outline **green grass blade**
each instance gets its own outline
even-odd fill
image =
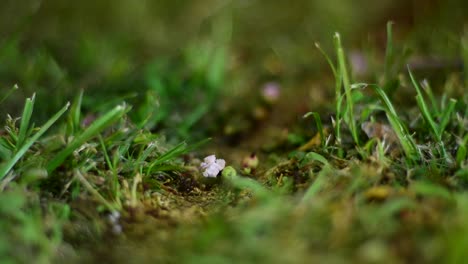
[[[386,83],[387,82],[389,81],[391,77],[390,76],[391,68],[393,64],[394,60],[393,38],[393,34],[392,27],[393,23],[394,22],[390,21],[387,24],[387,41],[385,55],[384,78]]]
[[[408,65],[408,71],[412,82],[417,92],[416,100],[421,112],[424,119],[431,129],[433,135],[437,141],[441,141],[441,135],[439,134],[439,130],[437,125],[433,119],[428,107],[424,100],[421,90],[410,69]]]
[[[332,61],[325,51],[321,48],[320,44],[316,42],[315,45],[316,47],[321,53],[325,58],[331,69],[335,78],[337,78],[338,75],[337,70],[334,65]]]
[[[152,143],[151,143],[146,146],[146,147],[138,156],[137,160],[136,161],[137,164],[141,164],[142,163],[148,158],[150,154],[156,151],[156,144]]]
[[[0,104],[2,104],[12,93],[18,89],[18,86],[15,84],[0,100]]]
[[[62,164],[69,155],[73,153],[73,151],[90,139],[98,135],[103,130],[123,117],[123,116],[129,109],[123,105],[119,105],[105,114],[99,118],[94,122],[82,133],[74,138],[66,148],[59,152],[47,165],[47,170],[49,173],[53,172],[56,168]]]
[[[450,121],[451,116],[454,111],[457,101],[458,100],[452,99],[451,98],[448,105],[441,114],[441,115],[438,134],[439,133],[442,137],[444,131],[446,127]]]
[[[339,33],[335,33],[334,37],[338,60],[339,70],[346,97],[346,108],[345,108],[347,120],[348,125],[351,131],[352,136],[355,142],[358,146],[360,145],[359,140],[359,134],[357,128],[356,121],[354,117],[354,104],[349,76],[347,71],[346,60]]]
[[[29,126],[34,106],[35,98],[35,93],[31,98],[27,98],[24,107],[21,119],[19,130],[18,137],[16,145],[19,149],[23,143],[26,139],[29,128]]]
[[[458,165],[462,165],[460,164],[466,159],[468,150],[467,151],[468,139],[468,135],[466,135],[461,141],[458,147],[458,149],[456,155],[456,161]]]
[[[465,32],[461,39],[460,44],[461,42],[461,55],[463,62],[464,68],[463,66],[464,71],[465,85],[465,87],[468,87],[468,45],[468,31],[465,30]]]
[[[330,166],[330,165],[327,159],[323,156],[315,152],[309,152],[305,155],[304,159],[309,161],[314,160],[318,161],[325,165],[326,166]]]
[[[442,140],[442,133],[444,128],[440,127],[434,120],[428,106],[425,101],[419,85],[415,79],[408,65],[408,71],[412,82],[417,92],[416,100],[421,112],[423,117],[425,121],[429,126],[431,131],[434,138],[439,144],[442,156],[444,157],[447,162],[451,162],[451,159],[449,157],[445,148],[445,144]],[[448,112],[448,119],[451,112]],[[448,109],[450,111],[454,111],[452,110]]]
[[[427,80],[423,80],[422,85],[422,87],[430,101],[432,106],[432,109],[435,113],[436,116],[440,115],[440,110],[439,108],[431,87],[428,81]]]
[[[201,140],[195,143],[188,145],[185,150],[186,151],[185,153],[193,151],[193,150],[197,149],[203,145],[209,142],[213,138],[207,138],[202,140]]]
[[[324,134],[323,125],[320,116],[317,112],[308,112],[302,117],[305,118],[306,118],[310,116],[311,115],[313,115],[315,121],[317,126],[318,132],[320,136],[321,142],[322,147],[325,147],[325,138]]]
[[[1,138],[0,136],[0,161],[2,161],[10,159],[13,152],[13,149],[9,143],[5,138]]]
[[[172,159],[185,152],[187,147],[187,143],[186,142],[182,142],[178,144],[170,150],[165,153],[156,159],[155,163],[152,164],[160,164]]]
[[[188,146],[186,142],[182,142],[178,144],[168,151],[160,156],[155,160],[150,165],[147,170],[147,174],[151,174],[155,169],[159,169],[162,164],[181,155],[189,152],[197,148],[211,140],[211,138],[207,138],[196,143],[189,145]]]
[[[370,86],[375,89],[386,108],[386,114],[389,122],[396,134],[401,144],[406,156],[412,161],[420,159],[419,153],[417,149],[416,145],[412,137],[403,123],[398,117],[398,115],[393,105],[388,97],[384,91],[380,87],[376,86]]]
[[[63,114],[68,108],[70,104],[68,102],[64,107],[45,123],[33,136],[26,140],[19,150],[15,154],[9,161],[0,168],[0,179],[3,179],[18,161],[35,142],[54,124]]]
[[[72,135],[79,131],[81,118],[81,108],[84,91],[82,89],[77,97],[76,97],[71,106],[70,112],[68,117],[69,121],[70,131]]]
[[[108,152],[103,139],[101,135],[98,136],[99,140],[103,153],[105,160],[108,166],[111,171],[114,171],[114,168],[113,163],[112,163],[108,154]]]
[[[341,90],[341,84],[342,80],[339,68],[337,69],[333,63],[331,59],[324,50],[320,47],[319,43],[315,43],[316,48],[320,51],[325,58],[331,69],[335,78],[335,97],[336,109],[335,132],[335,137],[338,144],[341,144],[341,121],[342,115],[341,110],[342,102],[341,97],[342,99]]]

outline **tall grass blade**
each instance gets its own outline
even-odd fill
[[[387,82],[390,80],[391,76],[391,68],[393,64],[394,60],[393,38],[393,32],[392,27],[394,23],[392,21],[388,21],[390,22],[387,22],[387,41],[385,55],[384,81]]]
[[[426,122],[430,127],[433,135],[437,141],[441,141],[441,135],[439,134],[439,130],[437,127],[437,125],[433,119],[428,107],[424,100],[421,90],[410,69],[408,65],[408,71],[412,82],[417,92],[416,100],[419,107],[421,111],[421,113],[423,117]]]
[[[23,143],[27,136],[28,130],[29,130],[30,122],[34,106],[35,98],[35,93],[31,98],[27,98],[24,107],[21,119],[19,130],[18,137],[16,145],[19,149]]]
[[[339,33],[335,33],[334,39],[335,41],[335,45],[337,52],[338,65],[339,71],[344,89],[345,94],[346,98],[345,105],[346,116],[347,123],[351,131],[352,136],[356,144],[359,146],[359,136],[357,128],[356,121],[354,117],[354,104],[349,76],[347,70],[346,60]]]
[[[342,117],[341,113],[342,99],[343,98],[341,94],[341,85],[342,79],[339,68],[337,69],[333,63],[331,59],[324,50],[320,47],[319,43],[315,43],[316,48],[320,51],[325,58],[331,69],[333,73],[335,80],[335,87],[336,119],[334,125],[336,142],[341,145],[341,121]]]

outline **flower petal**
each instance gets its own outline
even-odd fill
[[[217,159],[216,162],[217,166],[218,164],[221,170],[224,169],[226,163],[224,159]]]
[[[209,164],[214,163],[216,159],[215,155],[212,155],[208,156],[204,158],[204,162]]]

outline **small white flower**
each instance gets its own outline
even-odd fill
[[[220,171],[224,169],[225,165],[225,160],[223,159],[216,159],[216,155],[211,155],[204,158],[204,162],[201,163],[200,166],[204,171],[203,172],[203,176],[206,177],[216,177],[219,173]]]

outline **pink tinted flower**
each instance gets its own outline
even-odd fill
[[[267,102],[272,103],[278,100],[281,92],[280,90],[280,86],[278,83],[274,82],[269,82],[265,84],[264,84],[262,88],[262,96]]]
[[[356,75],[361,76],[366,75],[368,71],[368,64],[367,60],[365,56],[362,52],[356,51],[351,51],[349,55],[349,59],[351,67],[353,71]]]

